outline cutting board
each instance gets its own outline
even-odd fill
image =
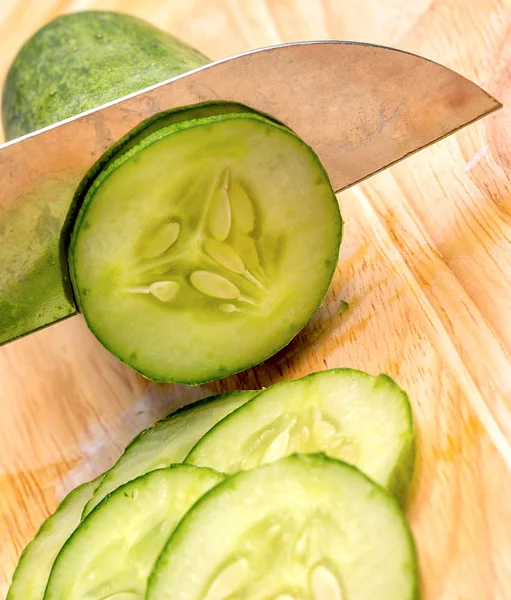
[[[0,596],[4,597],[18,556],[42,522],[70,489],[107,469],[137,432],[177,407],[218,391],[265,386],[326,368],[347,366],[392,376],[410,393],[419,435],[419,452],[415,481],[407,513],[418,547],[424,600],[502,600],[511,598],[511,180],[511,9],[505,0],[226,0],[74,0],[4,0],[0,6],[0,80],[22,42],[50,18],[68,11],[90,8],[118,9],[142,17],[186,40],[214,59],[257,47],[295,40],[330,39],[358,40],[394,46],[436,60],[474,80],[504,103],[505,109],[337,196],[346,224],[338,269],[325,303],[302,333],[283,351],[259,367],[217,383],[196,388],[148,383],[107,353],[88,332],[80,316],[0,348]]]

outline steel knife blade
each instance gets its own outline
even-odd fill
[[[0,150],[0,345],[75,314],[77,310],[68,278],[63,231],[76,188],[89,169],[110,146],[143,120],[161,111],[211,100],[235,101],[268,114],[290,127],[315,150],[323,164],[336,191],[342,190],[448,135],[501,107],[500,103],[471,81],[443,66],[418,56],[390,48],[362,43],[328,41],[292,43],[255,50],[215,62],[5,144]]]

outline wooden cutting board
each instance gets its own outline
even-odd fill
[[[501,111],[338,196],[346,226],[338,270],[324,306],[289,347],[264,364],[241,375],[202,388],[148,383],[104,351],[88,332],[79,316],[0,349],[0,596],[4,597],[19,553],[67,491],[108,468],[135,434],[176,407],[221,390],[258,387],[326,368],[348,366],[391,375],[411,394],[420,443],[415,484],[408,514],[419,549],[424,600],[502,600],[511,598],[511,6],[504,0],[188,0],[44,0],[4,0],[0,5],[0,80],[23,41],[50,18],[72,10],[98,8],[128,11],[172,32],[213,58],[279,42],[330,38],[365,41],[395,46],[434,59],[473,79],[506,105]]]

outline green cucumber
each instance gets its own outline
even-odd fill
[[[186,462],[200,466],[207,466],[226,473],[249,469],[296,452],[324,452],[330,456],[353,464],[404,502],[413,471],[415,454],[415,438],[411,409],[407,395],[393,380],[384,375],[376,377],[351,369],[334,369],[312,374],[299,380],[281,383],[269,388],[216,425],[200,440],[187,457]]]
[[[3,85],[2,117],[6,138],[12,139],[109,102],[208,63],[209,59],[171,36],[132,16],[103,11],[85,11],[64,15],[50,22],[27,41],[15,58]],[[12,280],[3,280],[0,298],[0,343],[71,315],[75,310],[68,278],[55,266],[67,264],[63,241],[73,217],[69,193],[53,185],[47,193],[42,190],[31,199],[30,206],[13,207],[3,213],[0,229],[8,228],[9,235],[3,237],[14,248],[20,245],[18,239],[30,239],[30,253],[14,261],[15,249],[3,254]]]
[[[117,462],[106,474],[85,507],[83,514],[84,517],[110,493],[125,483],[153,470],[182,462],[196,442],[215,424],[255,396],[258,392],[248,391],[236,391],[207,398],[177,411],[158,422],[152,427],[143,431],[133,439]]]
[[[79,526],[66,543],[55,561],[44,596],[45,600],[99,600],[109,598],[132,600],[145,597],[148,576],[160,552],[176,524],[194,503],[207,491],[222,480],[223,476],[208,469],[195,468],[185,465],[176,465],[169,468],[154,471],[124,485],[102,501]]]
[[[406,600],[414,600],[418,597],[417,562],[413,539],[397,502],[381,488],[353,467],[321,455],[294,455],[271,464],[230,477],[203,496],[186,515],[174,532],[159,558],[149,580],[147,600]]]
[[[74,227],[69,250],[69,266],[77,303],[89,327],[102,344],[121,360],[152,380],[198,384],[217,379],[258,364],[282,348],[300,331],[323,300],[337,264],[342,225],[338,204],[324,169],[313,151],[287,128],[249,110],[225,104],[225,114],[192,118],[155,128],[153,121],[146,134],[139,128],[124,150],[120,149],[83,185],[80,211]]]
[[[22,553],[12,579],[12,583],[9,589],[6,600],[42,600],[52,566],[55,559],[66,541],[79,524],[84,507],[91,497],[94,489],[99,482],[97,478],[76,488],[66,496],[57,509],[42,525],[34,538]]]
[[[49,23],[28,40],[17,55],[8,73],[4,86],[2,104],[2,114],[4,129],[7,139],[12,139],[99,106],[208,63],[209,59],[170,35],[137,18],[124,14],[101,11],[84,11],[61,16]]]
[[[96,163],[82,182],[65,221],[63,242],[79,210],[67,257],[76,303],[96,337],[118,358],[152,380],[197,384],[220,378],[260,363],[286,345],[303,327],[323,300],[337,263],[343,223],[329,180],[313,150],[282,125],[239,105],[216,103],[216,107],[197,107],[158,117],[136,128]],[[85,11],[59,17],[37,32],[22,48],[11,67],[4,86],[2,113],[6,136],[10,139],[72,116],[207,63],[209,59],[153,26],[127,15],[98,11]],[[45,282],[49,274],[45,272],[35,277]]]

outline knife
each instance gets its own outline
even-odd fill
[[[443,66],[418,56],[390,48],[362,43],[327,41],[291,43],[255,50],[217,61],[0,146],[0,345],[73,315],[77,310],[67,272],[64,236],[66,221],[77,186],[95,161],[114,143],[143,120],[161,111],[211,100],[235,101],[270,115],[293,130],[315,150],[323,164],[337,193],[501,107],[500,103],[472,82]]]

